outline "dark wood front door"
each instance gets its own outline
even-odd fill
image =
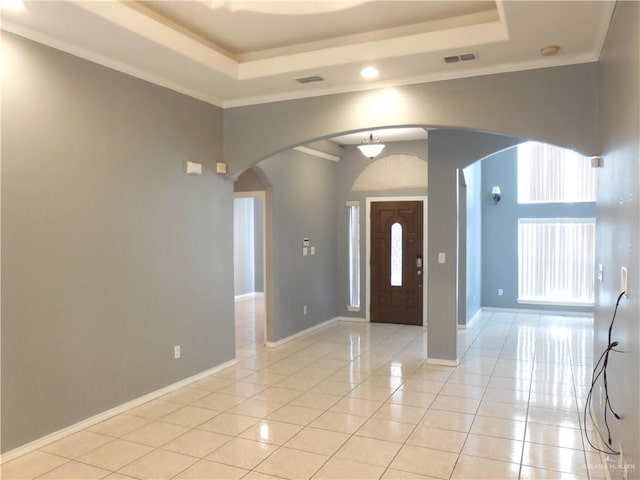
[[[423,260],[423,201],[399,201],[397,202],[371,202],[371,297],[370,313],[372,322],[423,325],[423,279],[424,275]]]

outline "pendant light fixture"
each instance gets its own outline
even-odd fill
[[[385,144],[381,143],[379,139],[374,140],[373,136],[373,132],[370,132],[369,138],[365,138],[362,144],[357,147],[362,153],[365,156],[372,160],[374,158],[379,155],[384,148],[385,148]]]

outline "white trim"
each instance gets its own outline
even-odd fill
[[[293,150],[316,157],[323,159],[328,160],[335,162],[339,162],[342,158],[340,157],[317,149],[311,148],[308,146],[301,145],[293,148]]]
[[[364,323],[368,323],[368,319],[361,317],[339,317],[338,319],[339,321],[348,322]]]
[[[114,416],[125,412],[133,408],[160,397],[215,373],[236,364],[238,359],[231,360],[162,388],[110,409],[52,433],[9,451],[3,454],[0,458],[0,464],[14,459],[18,457],[34,451],[46,445],[94,425]]]
[[[520,313],[543,314],[561,316],[572,316],[589,317],[593,318],[594,314],[593,313],[564,310],[554,310],[514,308],[483,307],[482,308],[482,312],[511,313]]]
[[[428,284],[428,196],[404,196],[366,197],[365,228],[365,316],[367,322],[370,322],[371,276],[370,268],[371,248],[370,228],[371,202],[378,202],[417,201],[423,201],[423,326],[427,327],[427,306]]]
[[[426,361],[427,364],[436,365],[449,366],[453,367],[457,367],[459,363],[457,359],[455,360],[432,358],[428,357]]]
[[[252,96],[229,100],[225,100],[222,104],[223,109],[233,108],[308,98],[397,87],[450,80],[479,77],[504,73],[509,73],[555,67],[597,62],[600,58],[594,51],[589,53],[563,56],[558,56],[552,61],[547,57],[532,61],[516,62],[467,70],[450,70],[434,73],[416,75],[400,79],[370,83],[362,83],[358,85],[342,85],[331,88],[321,88],[310,90]]]
[[[421,74],[394,80],[348,85],[340,85],[329,88],[317,88],[312,90],[296,91],[242,97],[234,99],[222,99],[210,92],[192,88],[179,81],[172,80],[163,76],[78,46],[8,20],[3,18],[2,23],[3,29],[98,64],[187,95],[224,109],[323,96],[426,83],[430,83],[463,78],[469,78],[537,69],[598,62],[606,34],[605,28],[596,40],[596,51],[572,55],[540,58],[532,61],[515,62],[463,70],[454,69],[435,73]],[[610,17],[604,16],[603,23],[608,24]],[[615,2],[611,2],[611,13]]]
[[[328,326],[340,320],[340,317],[335,317],[322,323],[313,326],[277,341],[273,342],[266,341],[266,346],[271,348],[280,346],[291,341],[301,337]]]
[[[483,310],[482,308],[479,308],[469,321],[464,324],[458,324],[458,326],[457,326],[459,330],[465,330],[469,329],[472,325],[480,316]]]
[[[264,292],[249,292],[251,293],[247,293],[233,296],[235,301],[240,301],[259,298],[263,298],[264,296]]]
[[[206,92],[200,89],[195,89],[181,82],[170,79],[163,75],[152,72],[111,57],[40,32],[10,20],[2,19],[2,29],[36,42],[53,48],[102,66],[131,76],[156,85],[184,94],[212,105],[224,108],[225,100],[215,96],[210,92]]]
[[[553,306],[580,307],[591,308],[595,307],[595,302],[570,302],[552,301],[529,299],[522,299],[518,298],[515,303],[526,305],[546,305]]]

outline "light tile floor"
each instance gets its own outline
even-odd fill
[[[599,465],[599,456],[584,449],[579,414],[590,378],[592,342],[592,320],[586,318],[527,314],[485,313],[470,329],[459,331],[459,366],[455,368],[425,364],[427,335],[421,327],[340,322],[277,348],[264,347],[260,301],[246,300],[237,303],[237,365],[5,464],[2,469],[2,479],[147,479],[256,479],[260,478],[315,479],[584,479],[602,474],[597,470],[589,471],[586,465]]]

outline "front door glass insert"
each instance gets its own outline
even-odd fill
[[[402,249],[402,238],[403,230],[402,226],[399,222],[395,222],[391,227],[391,286],[402,286],[402,258],[403,254]]]

